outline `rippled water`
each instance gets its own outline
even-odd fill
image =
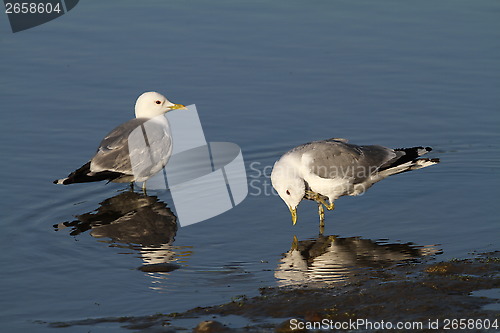
[[[2,326],[8,331],[46,331],[48,326],[33,321],[66,321],[113,316],[131,316],[184,311],[189,308],[226,302],[238,295],[256,295],[259,287],[316,283],[330,285],[355,278],[357,272],[382,268],[407,260],[424,260],[440,253],[439,259],[469,256],[471,252],[498,250],[499,144],[499,76],[500,5],[494,1],[473,2],[463,1],[405,4],[392,1],[352,3],[348,1],[307,3],[297,1],[238,4],[224,1],[144,5],[125,0],[118,5],[81,3],[65,16],[34,29],[12,35],[3,21],[1,28],[0,96],[3,118],[0,127],[3,145],[2,228],[1,238],[3,270],[1,285]],[[210,220],[175,230],[175,208],[168,192],[152,191],[148,197],[127,193],[127,185],[96,183],[61,187],[51,181],[66,175],[90,158],[101,137],[118,124],[132,117],[135,98],[145,90],[159,90],[178,103],[196,105],[208,141],[233,142],[241,147],[247,169],[249,195],[239,206]],[[303,142],[339,136],[358,144],[375,143],[392,147],[433,146],[432,156],[442,159],[439,165],[386,179],[360,197],[338,199],[335,211],[326,213],[325,236],[318,236],[317,208],[310,202],[300,203],[298,224],[293,227],[285,204],[271,193],[269,175],[272,164],[282,153]],[[115,329],[103,324],[91,329],[109,332]],[[194,208],[209,193],[192,199]]]

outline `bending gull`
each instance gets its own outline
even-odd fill
[[[145,181],[163,168],[168,161],[172,150],[172,141],[167,121],[163,114],[174,109],[185,109],[184,105],[172,103],[164,96],[156,92],[144,92],[137,100],[135,106],[135,118],[124,123],[112,130],[101,142],[94,157],[87,163],[64,178],[54,181],[54,183],[66,185],[76,183],[92,182],[106,180],[114,182],[144,182],[143,189],[145,189]],[[140,140],[145,140],[145,144],[139,145],[130,142],[134,137]],[[146,128],[149,132],[146,138]]]
[[[329,140],[316,141],[297,146],[286,153],[275,163],[271,175],[272,185],[289,208],[294,225],[297,220],[296,209],[302,199],[315,200],[318,204],[318,211],[320,218],[320,232],[324,227],[324,206],[329,210],[334,210],[334,200],[344,195],[355,196],[363,193],[376,182],[395,174],[418,169],[439,163],[439,159],[418,158],[433,149],[429,147],[419,147],[392,149],[377,145],[360,146],[347,143],[346,139],[327,139]]]

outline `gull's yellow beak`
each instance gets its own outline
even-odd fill
[[[295,225],[297,221],[297,215],[296,208],[293,208],[289,207],[289,208],[292,218],[293,225]]]
[[[170,108],[170,110],[181,109],[187,109],[187,107],[181,104],[174,104],[168,108]]]

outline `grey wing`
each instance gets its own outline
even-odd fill
[[[110,171],[118,172],[129,175],[133,174],[130,159],[128,139],[131,133],[149,119],[137,118],[128,121],[113,129],[101,142],[95,155],[91,160],[90,170],[93,172]]]
[[[169,159],[172,152],[172,138],[167,119],[163,115],[150,119],[142,125],[138,129],[133,131],[129,137],[129,154],[134,176],[140,181],[147,179],[161,170],[165,166]]]
[[[336,140],[327,140],[309,143],[303,146],[304,151],[303,158],[306,157],[306,161],[311,172],[323,178],[346,178],[351,179],[354,184],[360,183],[364,181],[373,174],[376,173],[381,166],[397,158],[398,154],[394,150],[378,145],[360,146]]]

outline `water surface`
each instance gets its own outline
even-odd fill
[[[293,227],[285,204],[270,192],[269,171],[275,160],[291,147],[313,140],[342,136],[357,144],[380,144],[391,147],[433,146],[432,156],[443,160],[440,165],[389,178],[371,188],[363,197],[338,199],[335,211],[326,213],[325,237],[363,244],[361,260],[351,246],[340,247],[335,257],[324,242],[322,260],[328,264],[326,280],[331,282],[333,272],[341,272],[340,280],[350,280],[353,269],[374,269],[373,259],[385,244],[395,244],[394,260],[414,260],[422,249],[435,249],[439,259],[469,256],[471,252],[498,251],[499,143],[500,30],[498,2],[446,1],[431,3],[321,1],[314,4],[299,1],[236,3],[226,1],[142,4],[126,0],[116,4],[79,3],[70,13],[45,25],[13,35],[4,20],[1,26],[0,101],[4,116],[0,126],[3,145],[2,228],[2,326],[9,331],[45,331],[50,329],[33,321],[63,321],[112,316],[132,316],[174,312],[227,301],[238,295],[256,295],[259,287],[289,284],[280,272],[297,239],[302,246],[318,240],[316,205],[305,201],[298,209],[299,223]],[[147,89],[161,91],[176,103],[196,104],[208,141],[234,142],[242,148],[250,187],[247,199],[232,210],[204,222],[173,231],[162,215],[163,224],[139,228],[136,224],[111,230],[97,216],[127,189],[126,185],[97,183],[62,187],[51,183],[90,159],[102,136],[118,124],[132,117],[135,98]],[[176,213],[168,192],[150,192],[148,214]],[[312,273],[322,271],[315,265],[304,268],[309,280],[325,280]],[[158,230],[142,245],[140,230]],[[141,271],[136,268],[159,263],[163,271]],[[103,324],[91,329],[109,332],[114,329]],[[374,260],[376,269],[390,263]],[[113,219],[121,211],[112,207]],[[396,244],[410,244],[404,251]]]

